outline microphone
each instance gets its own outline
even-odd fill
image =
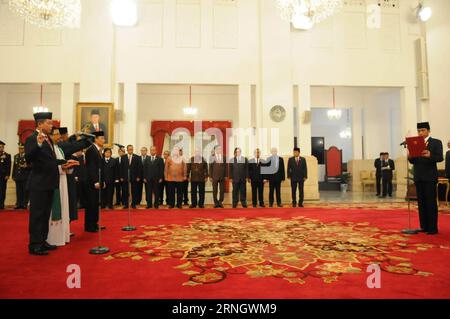
[[[408,142],[404,141],[399,145],[401,146],[405,146],[408,144],[406,143]]]
[[[120,148],[120,149],[125,148],[125,146],[117,143],[113,143],[114,145]]]

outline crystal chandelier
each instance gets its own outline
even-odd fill
[[[302,21],[301,25],[311,26],[324,20],[332,15],[337,11],[343,7],[343,0],[276,0],[280,13],[281,17],[286,20],[293,23],[295,27],[298,21]],[[306,24],[304,19],[308,20]]]
[[[336,88],[333,88],[333,109],[328,110],[327,112],[327,116],[329,120],[337,120],[341,119],[342,115],[342,111],[340,109],[336,109],[335,89]]]
[[[50,29],[61,28],[78,28],[80,25],[81,5],[80,0],[9,0],[9,6],[12,11],[15,12],[29,23],[41,27]]]

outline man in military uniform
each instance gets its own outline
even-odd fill
[[[11,170],[11,155],[7,153],[4,151],[5,143],[1,141],[0,142],[0,209],[4,209],[4,205],[6,194],[7,182],[10,176]]]
[[[419,232],[424,232],[430,235],[438,234],[438,210],[436,198],[438,175],[437,163],[442,162],[443,160],[443,146],[441,141],[430,136],[430,126],[428,122],[417,123],[418,135],[424,138],[426,146],[420,157],[412,157],[408,154],[408,161],[413,164],[414,176],[414,181],[416,188],[419,211],[420,227]]]
[[[19,153],[14,156],[14,160],[12,177],[15,182],[16,186],[16,204],[14,209],[26,209],[28,205],[28,192],[26,189],[26,183],[29,176],[31,170],[30,166],[27,162],[25,156],[25,149],[23,144],[19,142]]]

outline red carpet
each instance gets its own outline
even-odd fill
[[[408,227],[406,210],[334,209],[306,208],[302,209],[281,208],[283,209],[167,210],[152,211],[144,210],[133,212],[133,224],[139,226],[137,231],[129,233],[122,232],[121,227],[127,224],[127,213],[123,211],[104,211],[103,224],[108,228],[103,233],[103,244],[111,249],[111,254],[99,256],[89,255],[88,250],[97,244],[97,235],[82,232],[83,216],[71,226],[76,235],[69,245],[58,249],[46,257],[30,256],[27,252],[28,213],[24,212],[0,212],[0,233],[2,245],[0,252],[0,298],[450,298],[450,215],[440,215],[440,233],[437,237],[421,234],[409,237],[400,235],[398,230]],[[382,270],[380,289],[367,289],[367,265],[378,261]],[[69,289],[66,285],[66,266],[77,263],[81,268],[81,289]],[[413,225],[417,225],[417,218],[413,217]]]

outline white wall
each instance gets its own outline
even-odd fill
[[[443,140],[444,146],[450,139],[450,126],[449,122],[450,116],[450,86],[448,77],[450,73],[450,61],[448,54],[450,51],[450,1],[444,0],[431,0],[426,3],[433,8],[433,16],[426,25],[426,32],[428,52],[429,83],[430,89],[430,97],[428,114],[432,130],[432,135]]]
[[[1,140],[7,144],[7,151],[14,154],[17,150],[18,136],[18,120],[33,120],[33,106],[40,105],[40,85],[32,84],[0,84],[0,132]],[[53,119],[60,119],[61,92],[60,85],[52,85],[48,84],[44,86],[43,96],[44,104],[53,114]]]

